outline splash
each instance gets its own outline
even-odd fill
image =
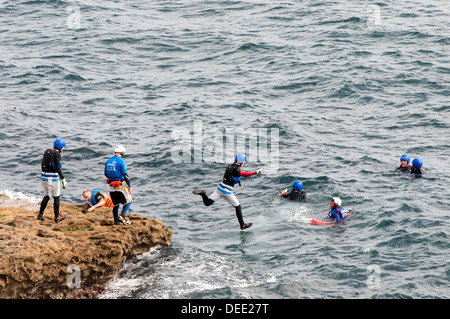
[[[18,207],[30,210],[35,210],[37,205],[38,205],[40,200],[34,196],[30,196],[25,194],[21,192],[16,192],[8,190],[2,190],[0,193],[0,207]]]

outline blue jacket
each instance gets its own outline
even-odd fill
[[[119,156],[113,156],[106,162],[104,172],[105,176],[111,180],[109,181],[118,181],[125,180],[127,183],[129,187],[131,187],[130,182],[126,168],[126,165],[124,160]]]
[[[332,219],[337,222],[342,220],[346,217],[348,212],[345,208],[341,207],[336,207],[338,208],[334,208],[329,211],[328,216],[331,220]]]

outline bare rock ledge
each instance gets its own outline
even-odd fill
[[[113,225],[112,209],[100,208],[92,212],[83,214],[83,205],[61,203],[60,213],[69,217],[58,223],[54,223],[54,214],[51,201],[44,214],[45,221],[37,220],[37,210],[18,207],[0,207],[0,298],[5,299],[18,298],[35,299],[50,298],[54,299],[71,298],[91,298],[102,292],[126,260],[147,251],[156,246],[171,246],[172,230],[165,227],[162,222],[136,214],[126,214],[132,225]]]

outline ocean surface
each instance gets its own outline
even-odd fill
[[[84,188],[107,190],[102,168],[118,143],[127,148],[125,159],[133,188],[132,212],[163,221],[173,232],[173,246],[156,248],[126,263],[100,298],[222,299],[385,298],[450,298],[450,209],[450,61],[450,2],[445,0],[347,1],[261,1],[154,0],[41,1],[4,0],[0,2],[0,168],[3,174],[0,193],[38,203],[43,196],[40,180],[40,164],[43,153],[57,137],[66,140],[62,166],[69,186],[62,192],[61,201],[81,204]],[[206,208],[192,190],[200,188],[212,193],[237,152],[245,152],[249,159],[243,170],[265,169],[260,175],[245,178],[235,189],[246,221],[255,225],[241,232],[233,207],[223,199]],[[338,226],[313,226],[308,219],[326,219],[331,196],[340,196],[343,207],[352,209],[354,216]],[[421,179],[394,172],[403,153],[423,160],[425,173]],[[297,179],[302,180],[309,199],[307,203],[288,203],[279,194]]]

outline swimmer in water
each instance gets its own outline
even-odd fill
[[[337,222],[342,220],[346,218],[348,212],[345,208],[341,207],[342,202],[340,198],[338,197],[333,197],[330,202],[330,210],[328,214],[328,217],[333,221]]]
[[[293,182],[293,183],[291,192],[288,192],[288,188],[284,189],[281,194],[281,197],[288,199],[289,201],[296,202],[307,202],[306,193],[303,189],[303,185],[302,181],[298,180],[297,180]]]
[[[401,156],[400,161],[400,165],[396,170],[396,171],[405,172],[411,172],[411,166],[409,165],[410,161],[410,156],[405,154]]]
[[[423,165],[422,159],[416,158],[412,161],[412,165],[411,172],[414,176],[414,177],[419,178],[424,174],[424,171],[422,167]]]

